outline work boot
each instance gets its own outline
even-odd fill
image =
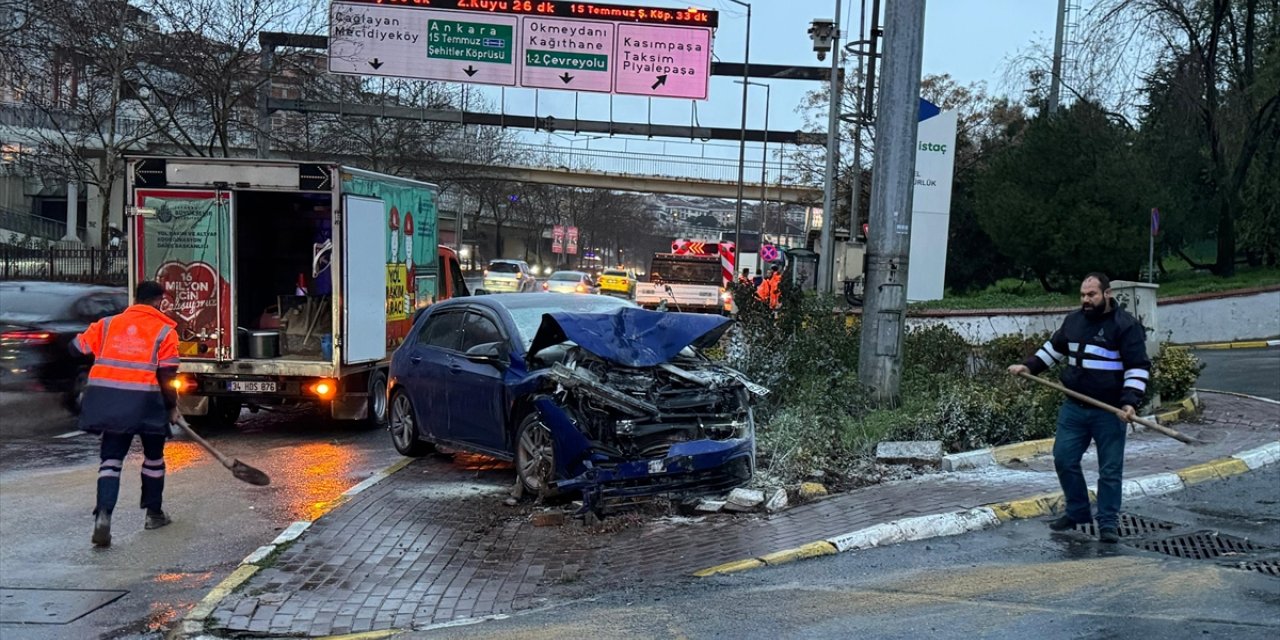
[[[144,526],[146,530],[151,530],[163,527],[171,523],[171,519],[162,511],[148,511]]]
[[[110,513],[103,511],[99,511],[95,518],[95,523],[91,540],[93,545],[99,547],[109,547],[111,544],[111,517]]]
[[[1052,531],[1065,531],[1073,529],[1079,524],[1068,516],[1064,515],[1048,523],[1050,528]]]
[[[1113,526],[1106,526],[1099,529],[1099,538],[1101,542],[1111,544],[1119,543],[1120,536],[1117,528]]]

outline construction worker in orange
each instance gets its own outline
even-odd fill
[[[159,310],[165,296],[165,289],[157,282],[143,281],[136,286],[134,304],[121,313],[95,322],[72,341],[72,349],[94,358],[83,397],[79,428],[87,432],[101,434],[101,459],[97,482],[97,496],[92,542],[95,546],[106,547],[111,545],[111,516],[118,499],[121,470],[135,435],[141,439],[144,457],[141,472],[141,507],[146,509],[145,529],[155,529],[170,524],[170,519],[161,508],[165,473],[164,448],[170,422],[178,422],[177,395],[172,383],[179,367],[176,322]]]
[[[770,276],[763,280],[757,290],[756,294],[759,299],[769,305],[770,308],[775,310],[780,306],[781,290],[781,275],[778,265],[771,266]]]

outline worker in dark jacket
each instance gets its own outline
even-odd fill
[[[135,435],[141,439],[144,456],[141,473],[141,505],[146,511],[145,529],[155,529],[170,524],[170,519],[161,508],[165,474],[164,447],[170,424],[180,419],[176,407],[177,395],[172,383],[179,365],[176,323],[158,309],[164,299],[164,288],[156,282],[146,281],[138,284],[135,293],[136,303],[118,315],[105,318],[92,324],[72,342],[73,349],[94,358],[83,397],[80,429],[102,435],[101,458],[97,483],[97,500],[92,541],[95,546],[108,547],[111,541],[111,515],[117,501],[123,463]]]
[[[1145,330],[1135,317],[1117,306],[1111,295],[1109,278],[1101,273],[1091,273],[1083,280],[1080,291],[1082,307],[1066,317],[1062,325],[1026,363],[1009,366],[1009,372],[1038,374],[1057,364],[1067,364],[1060,380],[1066,388],[1121,409],[1124,415],[1123,421],[1112,413],[1067,397],[1059,412],[1053,452],[1056,471],[1066,500],[1066,513],[1049,524],[1052,530],[1061,531],[1092,520],[1089,494],[1080,462],[1091,441],[1096,444],[1099,469],[1096,521],[1101,542],[1118,543],[1126,422],[1132,421],[1143,399],[1150,376],[1150,365],[1145,346]]]

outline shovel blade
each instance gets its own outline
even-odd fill
[[[234,460],[230,468],[231,471],[236,478],[247,483],[258,486],[266,486],[270,484],[270,479],[267,474],[238,460]]]

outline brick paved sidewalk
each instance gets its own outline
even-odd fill
[[[503,507],[503,489],[512,481],[509,469],[468,469],[436,459],[423,458],[316,522],[299,540],[217,607],[209,622],[218,633],[311,635],[315,636],[428,625],[512,611],[645,583],[687,580],[691,572],[728,561],[760,555],[900,518],[961,510],[1057,489],[1057,481],[1043,459],[1028,461],[1024,469],[995,468],[974,472],[930,475],[903,482],[862,489],[800,506],[772,516],[717,516],[698,521],[662,519],[638,523],[615,532],[598,533],[576,526],[537,528],[528,523],[529,507]],[[1226,395],[1204,394],[1205,413],[1202,422],[1181,425],[1182,430],[1212,443],[1191,448],[1156,434],[1140,434],[1130,439],[1126,477],[1135,477],[1189,466],[1270,442],[1280,437],[1280,406]]]

